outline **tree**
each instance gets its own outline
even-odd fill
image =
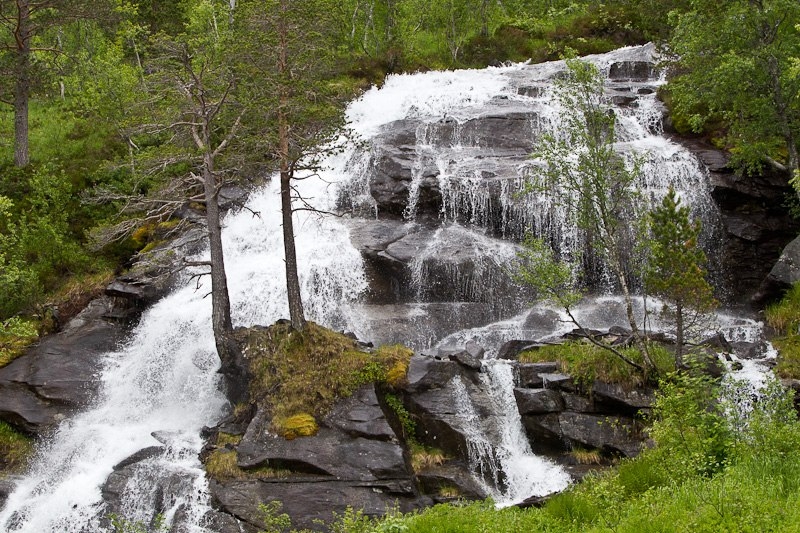
[[[37,75],[38,65],[33,56],[38,53],[61,54],[57,45],[50,43],[37,43],[36,38],[52,27],[77,18],[86,17],[88,12],[82,1],[50,0],[0,0],[0,71],[12,87],[0,82],[4,94],[0,97],[0,101],[13,107],[14,117],[14,162],[17,167],[26,167],[30,161],[28,141],[29,137],[29,102]],[[91,6],[95,15],[105,6],[103,2],[96,2]]]
[[[540,193],[552,194],[559,207],[570,216],[583,233],[588,252],[605,262],[623,295],[629,324],[635,340],[647,363],[652,366],[645,343],[634,316],[631,292],[631,273],[628,265],[633,255],[634,228],[633,207],[635,197],[634,182],[639,174],[640,164],[635,159],[630,165],[614,150],[616,117],[604,97],[602,79],[597,68],[590,63],[574,59],[566,60],[567,69],[564,76],[556,81],[556,98],[562,109],[561,122],[557,132],[543,136],[534,155],[537,161],[529,177],[529,188]]]
[[[187,23],[184,33],[172,38],[162,34],[154,43],[139,107],[138,125],[129,132],[131,145],[136,147],[134,172],[152,172],[151,179],[160,183],[155,194],[132,197],[104,191],[107,199],[127,201],[126,218],[106,231],[106,241],[128,233],[144,221],[159,222],[169,219],[181,205],[194,201],[203,204],[211,260],[184,264],[188,266],[208,267],[211,283],[212,324],[217,351],[222,363],[221,373],[226,374],[237,369],[238,350],[233,337],[230,303],[222,244],[222,234],[219,193],[232,176],[235,165],[225,160],[240,129],[243,109],[235,97],[236,79],[226,48],[228,15],[218,16],[218,7],[210,0],[197,0],[187,6]],[[131,220],[131,211],[139,211]]]
[[[277,161],[280,183],[288,304],[292,326],[297,330],[304,330],[306,322],[302,301],[295,246],[293,212],[312,208],[298,196],[294,181],[306,178],[319,170],[323,156],[338,148],[328,144],[341,129],[343,102],[351,95],[342,91],[332,80],[336,48],[329,17],[334,11],[326,0],[252,0],[239,5],[240,30],[238,42],[245,43],[239,51],[239,66],[242,89],[251,109],[257,110],[259,116],[249,115],[248,128],[255,150],[263,153],[267,162]]]
[[[707,281],[704,266],[707,257],[697,243],[701,228],[699,221],[691,221],[687,207],[681,205],[673,188],[671,188],[660,204],[649,215],[651,235],[649,262],[645,275],[645,282],[654,295],[664,298],[672,307],[665,305],[664,313],[674,317],[676,330],[676,366],[681,367],[683,360],[685,334],[694,318],[715,308],[717,304],[711,287]]]
[[[800,80],[792,70],[792,59],[800,56],[800,40],[796,26],[800,17],[800,3],[795,0],[733,0],[722,2],[707,0],[691,0],[689,12],[673,14],[675,28],[669,48],[678,73],[668,86],[674,102],[674,113],[696,132],[721,122],[727,129],[724,138],[733,154],[735,163],[745,170],[758,170],[764,162],[786,173],[788,179],[799,169],[798,143],[800,139]],[[800,183],[794,184],[800,196]]]

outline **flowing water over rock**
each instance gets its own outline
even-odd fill
[[[452,421],[470,435],[470,457],[487,492],[501,502],[510,503],[562,489],[569,479],[558,467],[532,455],[516,410],[509,364],[490,358],[506,340],[553,338],[569,330],[558,310],[529,307],[532,295],[514,283],[510,272],[520,238],[528,231],[546,237],[562,250],[581,246],[582,238],[550,197],[519,194],[539,135],[559,129],[559,114],[549,81],[565,68],[561,62],[477,70],[394,76],[350,105],[348,113],[355,131],[368,141],[368,151],[352,149],[330,161],[322,182],[303,181],[303,191],[322,209],[346,208],[353,211],[350,220],[303,214],[295,223],[302,289],[308,318],[330,327],[355,332],[363,341],[404,342],[418,349],[463,345],[474,338],[488,350],[479,384],[453,381],[449,397],[461,414]],[[127,343],[103,358],[102,388],[92,407],[64,422],[42,445],[31,472],[20,479],[0,514],[0,529],[32,533],[104,531],[109,512],[147,523],[159,513],[180,532],[212,531],[206,481],[197,457],[202,444],[200,429],[214,424],[228,408],[219,387],[206,284],[198,288],[186,278],[181,286],[146,312]],[[621,124],[618,152],[645,156],[641,201],[643,206],[657,202],[671,185],[704,223],[703,242],[712,246],[719,238],[718,213],[711,198],[705,169],[690,152],[661,136],[663,108],[654,95],[661,82],[652,65],[652,47],[634,47],[591,58],[608,77],[606,90]],[[247,206],[261,216],[245,211],[227,216],[223,233],[235,325],[269,324],[287,315],[279,206],[275,182],[252,194]],[[586,301],[578,311],[592,328],[624,324],[618,298],[601,296]],[[729,341],[755,335],[756,323],[729,317]],[[488,391],[490,400],[475,411],[474,389]],[[489,430],[480,422],[488,416],[496,421]],[[598,293],[609,289],[599,274]]]

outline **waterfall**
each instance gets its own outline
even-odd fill
[[[529,295],[512,281],[509,271],[521,237],[528,232],[546,237],[562,251],[581,246],[581,237],[553,197],[521,193],[537,136],[559,128],[559,115],[548,80],[564,69],[563,61],[536,65],[519,64],[496,68],[388,76],[383,87],[370,89],[347,108],[351,127],[369,148],[354,145],[327,161],[320,180],[303,180],[298,186],[321,210],[347,209],[350,220],[302,213],[295,220],[301,287],[308,319],[336,329],[345,329],[376,343],[405,342],[418,349],[478,340],[490,354],[508,339],[553,339],[571,328],[558,310],[539,305],[531,310]],[[207,483],[197,455],[202,447],[201,428],[214,425],[229,409],[220,391],[206,282],[197,290],[187,274],[176,290],[146,311],[125,345],[103,357],[102,388],[92,406],[67,420],[41,443],[30,471],[19,479],[0,514],[0,530],[31,533],[86,533],[104,530],[108,511],[101,491],[117,464],[139,451],[145,455],[122,490],[123,516],[148,523],[157,512],[183,532],[209,532],[203,518],[209,508]],[[562,489],[568,481],[562,470],[531,454],[516,411],[510,365],[490,358],[484,361],[481,386],[491,395],[498,431],[486,432],[462,382],[453,383],[456,404],[471,435],[469,456],[494,500],[507,504]],[[717,241],[716,209],[711,199],[705,170],[689,152],[662,136],[662,108],[654,94],[662,79],[611,80],[606,83],[619,121],[619,154],[643,153],[642,207],[659,202],[670,185],[704,223],[703,243]],[[223,240],[235,326],[266,325],[288,316],[277,179],[251,194],[247,208],[224,219]],[[352,246],[349,236],[355,224],[371,228],[378,218],[397,222],[395,241],[413,252],[410,259],[397,258],[385,241],[371,255]],[[610,294],[590,298],[575,310],[590,328],[617,324],[620,301]],[[369,272],[379,272],[388,262],[399,274],[385,283],[395,288],[391,301],[372,302],[366,261],[382,261]],[[622,61],[650,61],[653,47],[634,47],[588,58],[609,76],[613,64]],[[729,319],[730,335],[750,335],[753,324]],[[387,140],[402,140],[403,146],[394,151]]]
[[[485,428],[486,420],[477,413],[467,390],[460,378],[453,378],[450,384],[464,432],[467,436],[468,459],[478,481],[499,507],[505,507],[519,503],[530,497],[547,495],[564,489],[570,482],[570,476],[559,466],[533,453],[521,422],[513,392],[514,384],[513,368],[508,361],[486,360],[483,364],[484,371],[481,375],[481,387],[491,398],[497,434],[491,436]]]
[[[168,523],[179,523],[182,531],[193,533],[207,532],[202,519],[209,508],[205,475],[198,457],[203,442],[199,435],[202,428],[214,424],[228,408],[219,389],[218,362],[212,334],[207,282],[199,287],[187,283],[146,311],[125,346],[103,357],[102,388],[93,406],[61,424],[53,435],[42,443],[29,473],[19,480],[0,515],[0,530],[33,533],[85,533],[101,531],[109,512],[103,505],[101,489],[116,465],[140,450],[159,446],[155,454],[138,464],[122,495],[124,506],[121,513],[126,519],[148,523],[156,513],[162,513]],[[273,183],[252,195],[247,205],[257,216],[246,210],[226,217],[223,232],[234,325],[270,324],[287,315],[278,183]],[[307,215],[296,219],[298,259],[307,318],[334,328],[351,328],[349,304],[367,288],[360,254],[350,246],[347,229],[336,218]],[[336,195],[325,196],[325,184],[305,185],[304,193],[324,209],[332,208]]]

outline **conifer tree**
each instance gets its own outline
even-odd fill
[[[676,336],[676,366],[680,367],[683,362],[684,344],[687,330],[693,320],[718,306],[706,277],[705,265],[706,257],[698,242],[701,226],[699,221],[691,220],[688,207],[682,205],[673,188],[670,188],[662,203],[650,213],[651,241],[650,263],[645,276],[646,284],[653,294],[666,300],[664,312],[675,320]]]

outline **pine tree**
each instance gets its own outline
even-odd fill
[[[684,345],[686,333],[694,319],[715,308],[717,304],[711,287],[706,278],[706,255],[697,243],[701,228],[700,221],[691,220],[688,208],[682,205],[671,187],[663,202],[650,213],[651,241],[650,263],[646,272],[645,280],[650,292],[666,300],[664,312],[675,319],[676,337],[676,366],[680,367],[683,362]]]

